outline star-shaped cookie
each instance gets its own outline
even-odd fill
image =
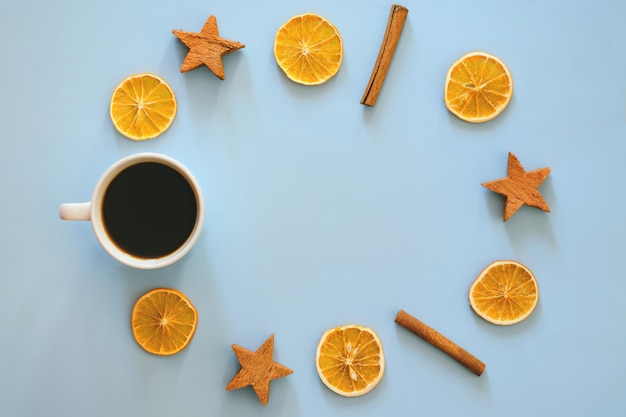
[[[222,57],[234,51],[246,47],[241,43],[228,40],[219,37],[216,17],[211,15],[206,22],[200,33],[188,32],[180,30],[174,30],[171,32],[188,47],[189,51],[180,69],[180,72],[186,72],[197,68],[205,64],[216,76],[223,80],[225,79]]]
[[[273,361],[274,336],[273,334],[254,352],[240,346],[233,344],[232,348],[241,366],[241,368],[226,387],[226,390],[232,390],[242,388],[248,386],[252,387],[263,405],[267,405],[269,399],[270,381],[274,379],[281,378],[291,374],[292,370],[278,363]]]
[[[546,179],[551,170],[549,167],[542,168],[532,171],[526,172],[516,156],[509,151],[507,177],[492,181],[483,183],[482,185],[492,191],[500,194],[506,197],[504,209],[503,220],[506,221],[524,204],[549,212],[550,208],[538,190],[539,185]]]

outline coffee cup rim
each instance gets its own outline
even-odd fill
[[[93,230],[98,240],[107,253],[120,262],[128,266],[140,269],[154,269],[164,267],[172,264],[184,257],[195,244],[199,238],[204,222],[204,200],[200,186],[197,180],[188,168],[176,159],[159,153],[145,152],[129,155],[119,160],[110,166],[101,176],[94,189],[91,200],[91,222]],[[190,185],[195,195],[197,210],[195,224],[187,240],[174,252],[159,258],[144,258],[138,257],[124,251],[115,244],[109,235],[104,224],[102,213],[102,204],[107,187],[117,175],[129,167],[143,162],[152,162],[161,163],[175,170],[182,175]]]

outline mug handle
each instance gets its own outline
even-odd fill
[[[59,211],[59,215],[62,220],[91,220],[91,202],[87,202],[83,203],[67,203],[61,205]]]

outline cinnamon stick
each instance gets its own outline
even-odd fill
[[[438,348],[466,367],[472,372],[478,376],[482,374],[485,369],[486,365],[474,356],[443,335],[401,309],[397,315],[394,321],[401,326],[417,335],[432,345]]]
[[[376,102],[386,76],[407,17],[408,9],[404,6],[392,4],[385,33],[370,79],[360,103],[369,106],[374,106]]]

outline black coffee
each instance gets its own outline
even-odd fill
[[[112,241],[122,250],[136,257],[152,259],[162,257],[176,251],[189,237],[194,227],[197,216],[197,201],[192,188],[183,176],[175,170],[159,163],[145,162],[126,168],[112,181],[105,192],[102,208],[102,212],[105,228]]]

